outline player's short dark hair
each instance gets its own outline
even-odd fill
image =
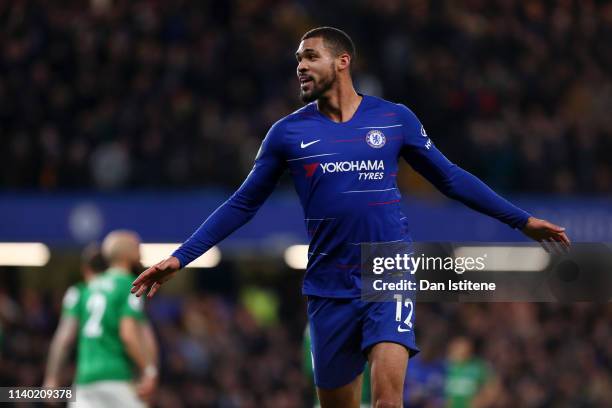
[[[108,268],[108,264],[103,256],[99,246],[93,243],[86,246],[83,250],[81,256],[81,260],[82,264],[88,267],[95,273],[100,273],[104,271]]]
[[[341,30],[333,27],[324,26],[312,29],[304,34],[301,39],[302,41],[311,38],[322,38],[325,44],[336,56],[342,53],[346,53],[350,55],[352,62],[356,56],[356,49],[352,40],[348,34]]]

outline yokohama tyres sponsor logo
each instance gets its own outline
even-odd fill
[[[384,171],[384,160],[362,160],[360,161],[348,161],[336,162],[318,163],[304,164],[303,166],[306,171],[306,177],[312,177],[316,171],[316,169],[320,167],[323,173],[323,174],[343,172],[362,172]]]
[[[323,174],[339,172],[352,172],[375,171],[384,170],[384,160],[369,160],[365,161],[361,161],[353,161],[335,162],[321,163],[320,165],[323,171]]]

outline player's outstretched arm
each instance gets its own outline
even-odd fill
[[[477,211],[497,219],[513,228],[519,229],[528,237],[542,244],[543,248],[548,251],[555,248],[554,243],[558,243],[563,248],[567,249],[570,245],[570,241],[565,232],[565,228],[556,225],[545,220],[536,218],[511,203],[496,193],[478,178],[447,160],[444,155],[431,144],[428,151],[413,150],[406,154],[415,169],[426,178],[444,194],[450,198],[454,199]]]
[[[146,270],[133,282],[132,293],[141,296],[148,291],[148,297],[152,297],[163,283],[172,278],[176,272],[200,256],[250,220],[273,191],[286,167],[286,163],[282,154],[281,141],[283,133],[281,122],[277,122],[270,130],[266,136],[257,155],[253,168],[241,186],[229,199],[213,212],[191,236],[168,258]]]
[[[478,178],[448,160],[435,146],[429,138],[423,127],[414,114],[404,106],[400,106],[400,114],[403,118],[406,130],[402,155],[412,167],[429,181],[446,196],[459,201],[473,209],[497,219],[513,228],[520,229],[526,236],[539,242],[547,250],[554,248],[554,244],[549,247],[548,243],[558,243],[566,248],[571,244],[564,228],[555,225],[545,220],[538,219],[514,205],[496,193]]]

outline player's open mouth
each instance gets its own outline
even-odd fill
[[[300,84],[303,87],[308,84],[314,81],[313,80],[311,77],[308,77],[304,76],[306,77],[301,77],[299,78]]]

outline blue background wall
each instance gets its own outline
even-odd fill
[[[229,196],[228,192],[216,190],[186,192],[90,193],[45,194],[37,193],[0,194],[0,241],[41,241],[54,246],[70,246],[101,238],[108,231],[118,228],[128,228],[138,231],[145,242],[181,242],[220,204]],[[440,200],[408,198],[404,200],[405,211],[411,226],[415,240],[435,241],[523,241],[522,235],[495,220],[479,214],[455,202],[445,199]],[[512,197],[512,201],[535,215],[565,226],[573,241],[612,241],[612,198],[532,197]],[[294,192],[278,191],[269,199],[252,221],[227,239],[221,246],[228,249],[270,247],[307,242],[302,212]]]

